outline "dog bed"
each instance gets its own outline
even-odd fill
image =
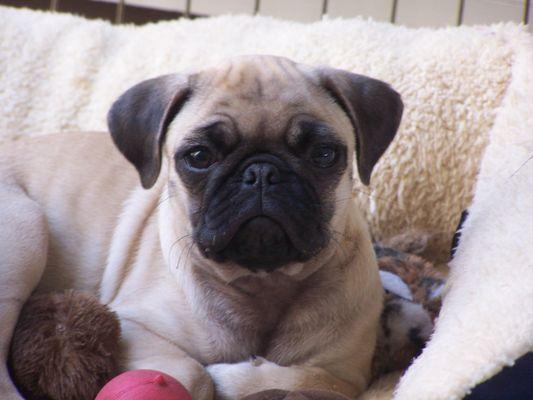
[[[105,130],[105,115],[111,103],[122,91],[142,79],[214,63],[226,56],[250,53],[266,53],[286,56],[300,62],[346,69],[390,82],[403,96],[405,111],[399,134],[377,167],[370,187],[356,185],[353,197],[360,203],[376,240],[396,235],[410,228],[431,232],[429,251],[424,255],[435,261],[445,261],[462,209],[470,208],[455,259],[451,262],[451,275],[433,337],[421,355],[411,365],[397,384],[397,374],[383,378],[363,396],[366,400],[392,398],[402,400],[461,399],[469,390],[533,348],[533,159],[533,41],[523,28],[513,24],[437,29],[413,29],[361,20],[330,20],[309,24],[279,21],[271,18],[242,16],[162,22],[141,27],[112,25],[101,21],[88,21],[78,17],[0,7],[0,138],[5,139],[68,130]]]

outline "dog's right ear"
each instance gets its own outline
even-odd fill
[[[140,176],[142,185],[146,190],[154,185],[159,175],[161,167],[162,149],[168,126],[185,103],[191,94],[190,80],[188,76],[177,75],[167,75],[144,81],[130,88],[115,101],[108,114],[107,121],[110,132],[115,144],[120,151],[136,168]]]

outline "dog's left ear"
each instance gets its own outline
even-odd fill
[[[356,152],[358,171],[361,180],[365,185],[369,184],[372,171],[376,163],[383,154],[393,139],[399,126],[403,110],[403,103],[400,95],[387,84],[375,79],[341,70],[330,68],[325,68],[318,71],[320,85],[330,94],[338,105],[342,108],[349,118],[354,129],[356,137]]]
[[[162,154],[162,147],[168,126],[192,93],[189,76],[174,74],[176,75],[167,75],[144,81],[130,88],[115,101],[110,110],[107,117],[108,126],[112,137],[115,144],[120,151],[136,168],[140,176],[142,185],[146,190],[154,185],[160,173]]]

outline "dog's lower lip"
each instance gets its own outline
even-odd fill
[[[240,220],[235,221],[229,230],[224,231],[222,234],[214,232],[210,236],[204,237],[204,243],[201,247],[206,254],[210,253],[214,254],[223,251],[229,244],[242,227],[247,225],[251,221],[258,218],[266,218],[277,224],[285,233],[290,239],[290,235],[288,231],[284,226],[283,222],[271,215],[255,213],[252,215],[241,216]]]
[[[281,229],[286,237],[289,244],[298,252],[299,256],[302,260],[310,258],[316,251],[309,251],[309,245],[303,237],[289,225],[289,227],[283,217],[268,213],[252,213],[254,214],[242,215],[239,221],[235,221],[229,229],[222,232],[208,231],[204,231],[197,241],[201,250],[205,257],[212,259],[219,262],[224,261],[223,253],[226,251],[235,237],[242,228],[255,219],[260,218],[264,218],[273,222]],[[323,246],[318,245],[312,250],[316,250]]]
[[[282,223],[272,216],[264,214],[259,214],[248,218],[238,225],[233,236],[229,240],[225,248],[229,244],[241,229],[249,224],[249,223],[263,219],[263,220],[267,220],[273,223],[282,230],[288,240],[289,240],[290,244],[294,246],[294,244],[289,234]]]
[[[244,267],[254,271],[263,270],[269,272],[298,259],[301,253],[290,238],[284,226],[275,219],[268,215],[260,214],[245,220],[237,229],[225,248],[215,254],[220,261],[231,260]]]

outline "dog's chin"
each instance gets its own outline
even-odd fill
[[[269,272],[276,270],[291,263],[305,261],[302,253],[298,250],[281,224],[266,216],[259,216],[251,219],[242,224],[226,247],[217,253],[219,260],[232,262],[254,272],[264,271]]]

